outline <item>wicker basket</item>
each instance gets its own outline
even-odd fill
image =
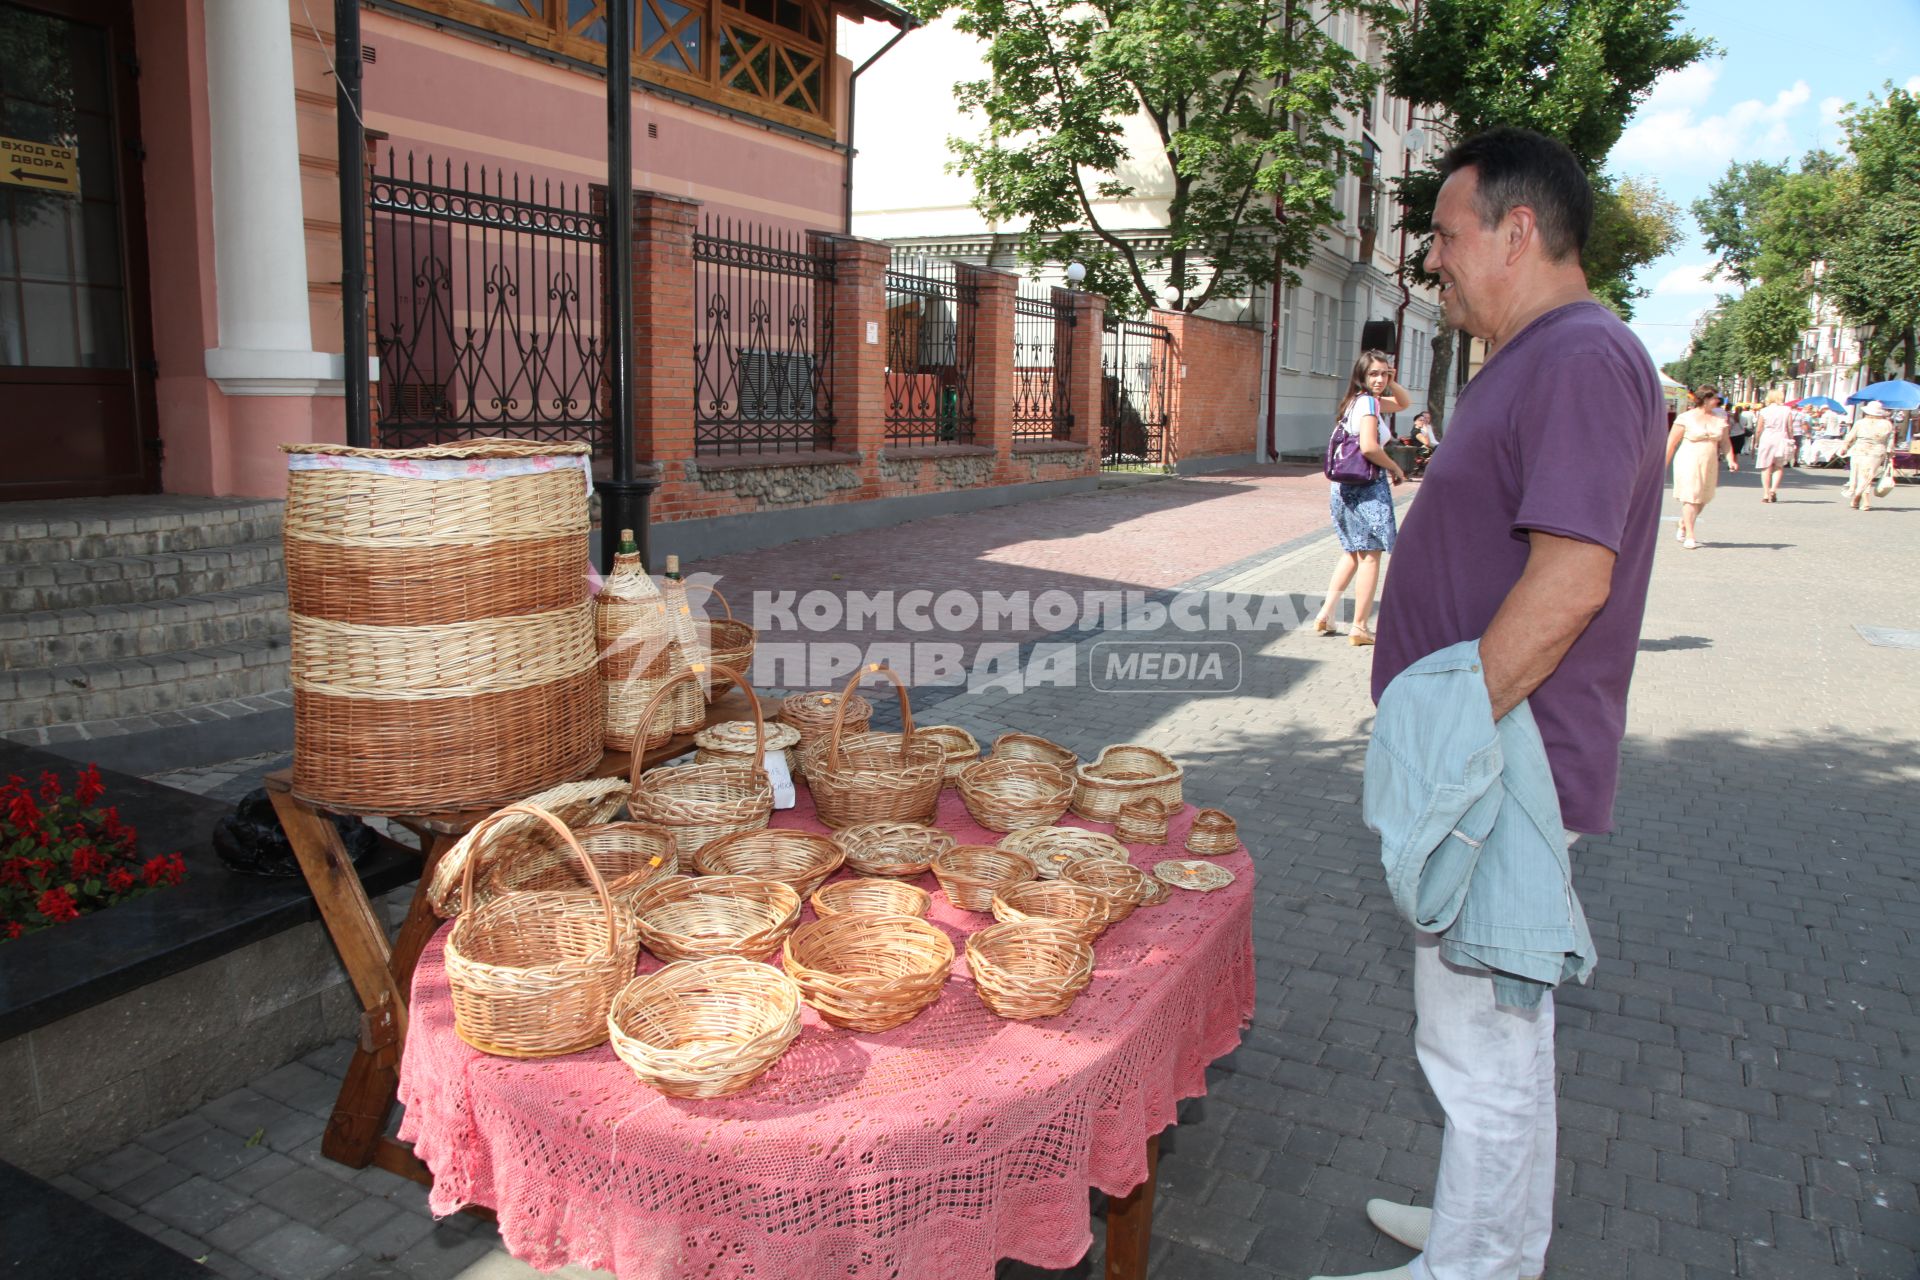
[[[957,783],[960,771],[981,757],[981,746],[969,732],[956,726],[932,726],[919,729],[919,735],[941,746],[945,762],[944,785],[953,785]]]
[[[625,822],[574,829],[573,834],[579,848],[603,876],[614,901],[628,905],[645,885],[679,872],[673,835],[663,828],[641,823]],[[482,892],[482,900],[505,893],[533,891],[592,892],[572,849],[548,843],[493,862]]]
[[[1025,882],[1003,888],[993,899],[992,912],[996,920],[1005,923],[1038,919],[1051,921],[1070,929],[1080,941],[1091,945],[1112,920],[1111,901],[1105,894],[1067,880]]]
[[[1071,773],[1079,763],[1077,755],[1068,749],[1043,738],[1018,732],[1010,732],[997,737],[988,758],[1027,760],[1053,765]]]
[[[1167,890],[1165,885],[1128,863],[1102,858],[1091,858],[1077,861],[1066,867],[1059,877],[1062,881],[1094,890],[1109,899],[1110,923],[1116,924],[1128,918],[1138,906],[1164,901]]]
[[[646,570],[638,552],[618,554],[596,602],[596,627],[599,650],[599,669],[605,716],[604,746],[611,751],[634,751],[643,711],[673,678],[688,670],[694,656],[679,641],[679,631],[669,618],[666,599]],[[642,749],[662,746],[676,736],[697,730],[705,721],[705,704],[698,688],[683,682],[675,684],[665,706],[652,723]]]
[[[659,767],[642,773],[644,755],[636,752],[632,759],[633,781],[627,809],[633,818],[672,829],[682,859],[694,858],[710,842],[737,832],[766,828],[773,810],[772,785],[762,764],[764,743],[758,743],[751,754],[738,763],[698,763]],[[748,697],[758,738],[763,726],[758,698],[736,671],[724,673],[741,684]],[[641,717],[642,730],[673,688],[663,688]],[[673,680],[692,682],[702,674],[698,665]]]
[[[1124,803],[1113,820],[1113,833],[1115,838],[1127,844],[1165,844],[1168,838],[1169,808],[1160,801],[1149,797]]]
[[[742,763],[750,761],[755,744],[755,730],[752,721],[730,721],[706,727],[695,735],[695,763]],[[794,750],[799,742],[799,733],[792,726],[779,722],[770,722],[763,725],[766,752],[778,753],[785,758],[791,776],[798,776],[798,762]]]
[[[457,1036],[486,1054],[533,1059],[566,1054],[603,1043],[608,1036],[607,1011],[618,991],[633,975],[640,943],[631,911],[613,901],[603,878],[563,824],[546,812],[515,805],[484,818],[476,829],[527,813],[551,827],[578,857],[595,893],[541,891],[512,893],[471,907],[458,918],[445,949],[445,969],[451,992]],[[475,859],[467,860],[461,900],[472,903]]]
[[[617,996],[608,1015],[609,1038],[614,1052],[644,1084],[670,1097],[700,1099],[725,1097],[744,1090],[777,1061],[800,1033],[800,989],[791,979],[770,965],[735,956],[679,961],[631,981]]]
[[[491,862],[493,847],[509,840],[530,840],[543,846],[556,845],[551,832],[536,819],[523,815],[490,827],[476,839],[472,828],[436,862],[428,888],[429,904],[442,919],[457,915],[462,907],[461,884],[468,858],[475,855],[476,845],[483,841],[490,847],[478,855]],[[627,801],[628,783],[623,777],[557,784],[520,801],[521,806],[543,810],[573,829],[601,824],[612,818]]]
[[[706,689],[707,700],[717,699],[733,688],[733,681],[718,674],[722,668],[744,672],[750,669],[758,635],[752,625],[734,617],[729,603],[716,586],[698,584],[721,604],[726,613],[725,618],[702,617],[695,619],[695,632],[697,637],[696,660],[707,663],[714,674]]]
[[[776,714],[779,720],[794,727],[802,735],[794,751],[794,760],[804,775],[809,750],[815,743],[824,742],[839,714],[841,695],[820,691],[787,696]],[[865,697],[855,694],[848,697],[843,732],[850,734],[866,732],[874,709]]]
[[[969,936],[966,945],[969,972],[982,1002],[996,1015],[1011,1020],[1028,1020],[1053,1016],[1065,1011],[1091,982],[1094,960],[1093,947],[1077,938],[1073,929],[1041,921],[998,923]]]
[[[881,822],[845,828],[834,833],[833,839],[846,851],[846,865],[863,876],[912,877],[926,872],[934,858],[955,846],[953,837],[938,829],[921,823]]]
[[[1032,861],[1016,853],[985,845],[960,845],[934,858],[930,868],[950,902],[959,909],[981,913],[991,912],[994,897],[1001,889],[1034,879],[1036,870]]]
[[[1097,859],[1127,862],[1129,853],[1125,846],[1111,836],[1081,828],[1063,827],[1046,827],[1015,832],[1002,840],[999,847],[1026,857],[1033,862],[1040,877],[1050,879],[1059,877],[1067,867],[1080,860]]]
[[[845,860],[844,850],[828,836],[790,829],[768,829],[736,833],[708,844],[693,857],[694,868],[703,876],[742,876],[779,881],[789,885],[803,898],[813,893]]]
[[[872,878],[853,878],[823,886],[813,893],[810,900],[815,912],[820,916],[850,912],[909,915],[925,918],[931,910],[931,896],[923,889],[899,880]]]
[[[1029,760],[999,757],[976,762],[962,770],[957,787],[965,806],[976,822],[990,829],[1003,832],[1050,826],[1065,814],[1074,792],[1070,774],[1055,766]]]
[[[654,882],[635,896],[632,906],[639,941],[648,951],[666,961],[729,955],[758,961],[778,948],[798,922],[802,900],[787,884],[744,877],[699,877],[675,876]]]
[[[1077,766],[1072,806],[1074,813],[1094,821],[1113,822],[1126,802],[1149,798],[1156,799],[1176,810],[1182,806],[1182,769],[1172,758],[1154,748],[1129,744],[1104,747],[1095,761]]]
[[[1202,856],[1217,856],[1234,853],[1239,847],[1236,824],[1229,814],[1217,809],[1201,809],[1195,817],[1185,842],[1186,851]]]
[[[324,809],[365,814],[412,814],[495,808],[590,771],[601,754],[602,724],[594,614],[587,573],[589,531],[587,445],[481,440],[419,450],[371,450],[316,443],[282,446],[290,456],[284,535],[295,721],[294,794]]]
[[[926,921],[912,916],[848,912],[825,916],[798,928],[787,940],[783,950],[784,969],[800,986],[803,998],[830,1024],[857,1031],[881,1032],[904,1024],[938,999],[950,973],[955,950],[946,933]]]
[[[807,779],[819,821],[835,829],[883,821],[931,821],[944,778],[944,755],[938,745],[915,736],[907,687],[889,667],[870,663],[850,678],[839,705],[844,712],[858,682],[866,675],[880,673],[892,681],[901,706],[901,733],[865,733],[848,742],[839,712],[823,747],[806,760]]]

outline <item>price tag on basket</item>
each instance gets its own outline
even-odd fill
[[[764,766],[772,786],[775,810],[792,809],[796,803],[795,787],[784,751],[770,750],[763,757]]]

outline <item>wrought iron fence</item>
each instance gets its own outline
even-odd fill
[[[1077,321],[1072,307],[1056,305],[1052,291],[1023,283],[1016,294],[1014,312],[1014,390],[1012,428],[1014,440],[1068,440],[1074,420],[1071,393],[1072,328]]]
[[[611,415],[605,365],[606,304],[602,278],[606,226],[597,191],[480,169],[427,159],[422,174],[410,153],[402,174],[390,149],[384,174],[375,169],[370,185],[375,343],[381,371],[374,393],[375,438],[384,447],[414,447],[485,435],[541,440],[588,441],[599,451],[609,448]]]
[[[829,375],[832,347],[834,263],[830,255],[814,251],[806,233],[708,218],[694,238],[695,374],[695,452],[700,455],[793,451],[831,448],[834,422]]]
[[[1168,405],[1171,386],[1172,339],[1170,330],[1157,323],[1109,318],[1104,327],[1102,347],[1102,464],[1107,467],[1168,465],[1167,446]]]
[[[975,434],[973,367],[976,348],[977,295],[973,284],[961,282],[952,261],[914,258],[897,260],[886,276],[886,377],[885,442],[890,445],[973,443]]]

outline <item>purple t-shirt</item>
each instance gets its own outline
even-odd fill
[[[1463,391],[1405,520],[1382,599],[1371,686],[1375,701],[1398,672],[1432,652],[1482,635],[1528,562],[1527,530],[1536,530],[1606,546],[1617,555],[1608,602],[1529,699],[1555,778],[1564,825],[1577,832],[1610,831],[1627,697],[1640,632],[1663,494],[1665,411],[1657,374],[1643,346],[1620,319],[1598,303],[1580,301],[1539,316],[1494,355]]]

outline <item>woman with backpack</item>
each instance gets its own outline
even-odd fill
[[[1383,555],[1392,551],[1397,531],[1392,489],[1408,477],[1382,447],[1382,417],[1405,410],[1411,403],[1409,394],[1395,381],[1394,357],[1380,350],[1366,350],[1358,357],[1337,412],[1333,437],[1328,446],[1325,471],[1331,481],[1330,510],[1342,553],[1334,568],[1326,599],[1313,622],[1318,635],[1333,635],[1333,619],[1347,585],[1354,584],[1355,606],[1349,641],[1354,646],[1371,646],[1375,640],[1368,628]]]

